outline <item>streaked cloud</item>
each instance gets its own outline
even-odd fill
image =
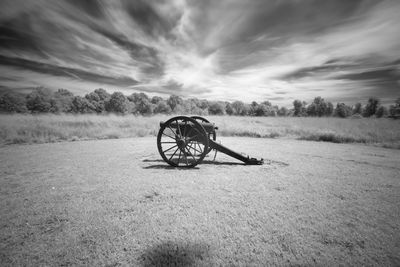
[[[81,94],[91,91],[100,86],[110,91],[118,90],[128,94],[137,91],[144,91],[153,95],[178,94],[182,96],[227,100],[261,101],[270,100],[277,104],[289,105],[296,98],[308,101],[319,95],[329,100],[350,102],[363,101],[370,96],[379,96],[386,102],[400,96],[399,79],[400,25],[400,2],[395,0],[324,0],[282,0],[278,1],[246,0],[195,1],[189,0],[124,1],[76,0],[53,1],[47,0],[26,1],[20,0],[3,0],[0,4],[0,88],[7,87],[21,89],[43,85],[55,89],[62,87]]]

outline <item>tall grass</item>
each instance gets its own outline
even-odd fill
[[[107,139],[131,137],[139,137],[152,135],[156,135],[161,117],[142,117],[128,116],[106,115],[47,115],[0,115],[0,141],[3,143],[41,143],[63,141],[70,141],[96,139]]]
[[[219,116],[209,116],[208,119],[219,127],[217,135],[228,136],[242,136],[264,138],[292,138],[296,139],[342,143],[355,142],[359,143],[376,144],[387,147],[400,148],[400,120],[365,118],[357,119],[323,118],[271,117],[241,117]],[[4,144],[25,143],[39,143],[81,140],[152,136],[158,134],[159,122],[167,120],[170,116],[160,115],[150,117],[134,116],[100,115],[49,115],[0,115],[0,142]]]

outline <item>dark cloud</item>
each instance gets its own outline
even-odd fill
[[[305,34],[312,34],[321,32],[344,23],[356,13],[361,3],[366,1],[360,0],[326,0],[324,1],[314,0],[301,1],[303,2],[289,1],[275,1],[274,5],[265,6],[265,1],[262,1],[256,5],[257,11],[254,16],[250,20],[251,28],[250,32],[243,33],[242,35],[251,37],[256,34],[261,32],[272,33],[279,36],[286,35],[286,37],[301,36]]]
[[[174,80],[169,80],[166,85],[165,85],[162,87],[172,92],[177,92],[182,90],[183,88],[183,84],[178,82]]]
[[[268,100],[275,101],[287,100],[289,98],[281,96],[277,96],[275,97],[268,97]]]
[[[194,9],[193,13],[193,17],[196,33],[192,34],[201,42],[211,32],[216,28],[221,28],[226,29],[227,34],[233,32],[229,27],[234,26],[234,35],[227,35],[221,34],[222,39],[218,41],[224,46],[230,46],[238,43],[249,42],[260,36],[267,35],[270,37],[279,37],[281,44],[283,40],[298,38],[303,38],[304,40],[310,36],[326,31],[331,28],[347,23],[349,19],[355,19],[362,3],[363,9],[370,9],[373,5],[373,1],[357,0],[329,0],[321,1],[317,0],[295,1],[266,1],[262,0],[246,1],[201,1],[191,0],[189,5]],[[272,46],[277,40],[271,40]],[[224,20],[227,16],[229,20]],[[200,35],[196,32],[199,31]]]
[[[28,51],[39,55],[44,56],[43,52],[42,52],[39,38],[35,34],[33,27],[34,24],[31,17],[35,14],[23,14],[23,17],[14,18],[6,20],[0,22],[0,48],[7,49],[11,51]]]
[[[295,71],[286,74],[280,77],[281,79],[290,81],[299,79],[304,78],[313,77],[317,77],[322,75],[331,74],[338,73],[336,72],[347,70],[354,68],[354,65],[342,64],[323,64],[325,65],[309,67],[301,68]]]
[[[343,75],[339,75],[334,78],[355,81],[359,81],[363,84],[373,88],[371,94],[375,96],[384,96],[386,97],[400,94],[400,83],[399,85],[400,78],[400,74],[397,68],[391,67],[379,69],[366,71],[355,73],[357,72]]]
[[[131,86],[136,84],[138,82],[128,77],[115,77],[105,76],[94,73],[81,70],[64,67],[57,66],[49,64],[37,62],[29,60],[4,56],[0,55],[0,65],[14,67],[25,70],[29,70],[34,72],[56,76],[67,77],[73,79],[81,80],[120,86]]]
[[[361,72],[357,73],[353,73],[336,76],[337,79],[359,80],[366,80],[375,81],[379,83],[383,82],[398,83],[396,82],[400,80],[400,75],[399,71],[395,68],[391,67],[388,68],[380,69]]]
[[[130,41],[127,37],[121,34],[109,31],[102,28],[97,27],[93,29],[116,44],[129,53],[132,59],[145,63],[145,64],[141,66],[142,70],[151,76],[162,76],[164,67],[164,62],[160,58],[157,50],[151,47]]]
[[[105,14],[101,1],[97,0],[67,0],[66,2],[69,4],[73,5],[77,10],[79,12],[82,10],[89,15],[97,19],[101,19],[105,17]]]
[[[128,0],[123,1],[125,9],[133,20],[148,34],[154,36],[161,35],[166,36],[170,36],[170,31],[174,28],[181,17],[182,14],[171,12],[168,17],[160,13],[155,6],[158,4],[168,4],[168,1],[154,1],[136,0],[134,1]]]
[[[288,93],[285,91],[276,91],[273,93],[280,95],[285,95]]]

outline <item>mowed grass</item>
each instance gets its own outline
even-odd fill
[[[224,116],[206,116],[219,127],[218,135],[227,136],[235,136],[265,138],[284,138],[341,143],[361,143],[377,145],[390,148],[400,148],[400,120],[368,118],[353,119],[300,117],[246,117]],[[49,115],[0,115],[0,143],[5,144],[28,143],[40,143],[100,139],[111,139],[133,137],[156,136],[159,128],[159,122],[164,121],[173,116],[161,115],[146,117],[129,115],[125,116],[109,115]]]

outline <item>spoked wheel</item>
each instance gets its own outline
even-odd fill
[[[162,124],[157,137],[157,142],[159,153],[166,162],[172,166],[177,167],[184,167],[188,168],[193,167],[200,163],[204,158],[208,152],[208,148],[209,144],[208,140],[208,136],[204,128],[199,122],[192,118],[184,116],[178,116],[173,118],[172,118]]]
[[[192,118],[201,123],[203,122],[208,123],[210,122],[206,119],[200,116],[193,116],[190,118]],[[216,131],[214,130],[210,133],[208,133],[208,138],[214,140],[212,141],[216,141]],[[207,154],[210,152],[211,152],[212,148],[209,148]]]

